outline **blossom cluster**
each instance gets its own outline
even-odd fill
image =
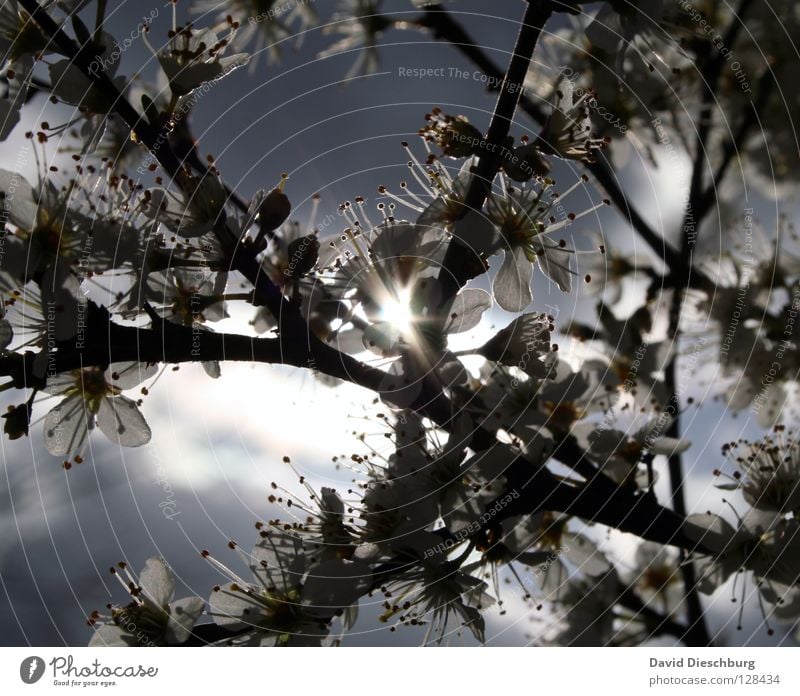
[[[706,169],[724,176],[739,147],[743,172],[764,191],[791,182],[797,166],[774,93],[763,92],[765,145],[747,132],[731,146],[727,127],[710,116],[704,76],[690,67],[718,50],[715,102],[729,113],[747,112],[762,64],[788,78],[792,41],[771,31],[766,9],[754,8],[747,32],[705,30],[737,23],[725,3],[607,2],[544,35],[523,84],[485,75],[485,83],[522,102],[534,116],[544,102],[538,134],[518,136],[501,126],[514,115],[497,113],[483,125],[433,107],[418,124],[419,142],[401,144],[408,178],[342,202],[318,224],[321,196],[310,196],[312,211],[301,224],[291,206],[295,180],[272,173],[249,198],[230,188],[212,156],[200,160],[189,117],[214,85],[245,65],[254,73],[262,52],[271,64],[313,26],[336,38],[318,59],[358,52],[346,79],[378,70],[380,38],[388,31],[431,29],[443,8],[393,14],[378,0],[343,1],[326,25],[310,2],[195,1],[183,24],[175,1],[165,41],[156,41],[158,12],[120,44],[103,24],[103,8],[92,32],[76,14],[86,2],[46,1],[34,17],[16,0],[0,7],[0,54],[7,91],[0,101],[0,140],[19,132],[30,94],[39,89],[74,112],[65,124],[42,123],[23,133],[36,160],[35,174],[0,168],[0,359],[6,388],[27,393],[3,415],[9,439],[25,437],[41,420],[44,446],[67,470],[82,462],[96,430],[118,447],[146,447],[152,438],[146,399],[172,363],[200,362],[210,379],[220,379],[228,347],[249,342],[252,359],[308,367],[327,386],[345,378],[375,393],[390,452],[352,455],[353,482],[346,492],[311,486],[300,475],[301,496],[274,485],[270,503],[281,507],[281,517],[257,523],[259,538],[249,553],[230,542],[247,572],[241,573],[206,550],[201,554],[222,576],[206,597],[175,598],[175,583],[165,559],[150,557],[137,578],[124,562],[112,569],[132,601],[91,614],[92,645],[173,645],[206,641],[221,645],[337,645],[357,619],[359,603],[379,602],[386,625],[425,627],[424,643],[442,643],[465,631],[485,641],[487,617],[506,613],[508,590],[545,628],[534,641],[543,644],[641,644],[660,631],[697,624],[686,601],[695,570],[706,595],[741,575],[752,578],[765,621],[795,622],[799,615],[800,447],[783,425],[796,411],[800,272],[794,228],[783,216],[769,235],[750,206],[731,213],[739,195],[715,180],[703,187]],[[679,424],[703,378],[731,413],[751,412],[771,436],[728,444],[723,453],[736,467],[721,488],[742,497],[735,525],[719,514],[670,511],[655,499],[661,471],[674,472],[691,447]],[[643,215],[633,215],[612,170],[634,146],[655,171],[659,146],[674,154],[697,136],[703,157],[685,200],[681,240],[653,239]],[[613,202],[654,251],[630,254],[603,228]],[[570,297],[593,296],[592,318],[563,321],[535,287]],[[119,74],[128,43],[139,40],[153,54],[152,74],[131,80]],[[640,535],[634,561],[625,565],[603,540],[607,526]],[[636,507],[641,500],[669,530],[654,530],[607,507]],[[52,140],[75,136],[72,164],[55,166]],[[250,325],[234,336],[219,330],[234,308],[245,307]],[[50,35],[68,17],[81,53]],[[145,358],[113,338],[133,335],[149,344]],[[737,240],[710,250],[708,227]],[[783,7],[780,20],[796,31],[800,13]],[[800,100],[788,94],[783,113],[795,114]],[[681,553],[649,538],[675,539]]]

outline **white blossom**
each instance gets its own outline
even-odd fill
[[[89,432],[97,426],[111,441],[122,446],[135,447],[146,444],[150,440],[151,432],[135,401],[123,395],[121,391],[134,387],[156,371],[156,367],[134,362],[111,364],[107,370],[93,367],[74,370],[48,378],[45,390],[50,394],[64,397],[45,417],[44,434],[45,444],[51,455],[68,457],[75,455],[79,458],[86,445]]]
[[[263,538],[245,559],[256,582],[245,581],[207,553],[202,554],[233,581],[214,588],[209,600],[210,612],[217,624],[235,634],[221,642],[242,645],[283,646],[310,646],[324,644],[328,639],[331,622],[335,616],[349,608],[371,585],[371,572],[366,562],[332,559],[313,564],[309,563],[302,540],[291,534],[270,530],[262,533]]]
[[[88,622],[96,629],[88,647],[150,647],[181,644],[187,641],[196,622],[204,610],[205,603],[200,597],[190,597],[174,600],[175,582],[163,558],[154,557],[147,560],[138,578],[131,573],[125,563],[119,563],[119,569],[111,567],[111,571],[130,595],[132,601],[126,605],[109,605],[109,614],[93,613]]]

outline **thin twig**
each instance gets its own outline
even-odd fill
[[[668,267],[681,263],[682,259],[678,251],[670,246],[663,237],[654,231],[625,194],[609,161],[602,156],[591,163],[586,163],[587,168],[615,206],[632,227]],[[447,41],[457,49],[497,85],[501,83],[504,74],[500,69],[475,42],[457,21],[440,5],[426,12],[417,25],[430,29],[435,38]],[[547,118],[547,114],[541,106],[520,90],[519,107],[538,124],[543,125]]]
[[[501,162],[498,153],[507,139],[520,98],[524,81],[539,37],[553,10],[549,0],[531,0],[527,7],[507,72],[503,76],[499,95],[486,137],[480,146],[484,151],[479,156],[478,163],[464,201],[464,212],[480,210],[491,190],[491,186]],[[457,238],[453,238],[448,247],[439,276],[442,289],[442,306],[447,306],[460,289],[470,278],[475,266],[471,261],[471,253]]]
[[[247,278],[276,317],[280,334],[279,339],[263,339],[255,345],[249,337],[233,337],[211,333],[201,336],[200,360],[231,359],[240,354],[243,358],[311,367],[379,392],[384,372],[367,366],[323,343],[310,331],[298,309],[284,298],[281,292],[266,276],[254,255],[218,230],[223,242],[229,242],[232,266]],[[508,514],[527,514],[544,509],[568,512],[666,544],[692,545],[683,532],[684,518],[658,505],[652,496],[637,496],[618,487],[604,475],[597,473],[581,487],[566,483],[541,466],[531,474],[531,465],[521,457],[508,470],[509,485],[516,482],[525,494],[504,512]],[[89,59],[34,0],[19,0],[62,51],[109,97],[114,109],[125,121],[139,140],[152,151],[164,169],[179,185],[187,186],[191,179],[183,164],[167,144],[157,142],[157,133],[133,108],[104,73],[92,70]],[[530,3],[519,39],[488,135],[488,141],[501,145],[507,136],[520,91],[512,86],[522,84],[539,34],[552,9],[549,1],[535,0]],[[189,336],[184,327],[174,327],[165,322],[150,329],[154,360],[182,361],[187,347],[181,345]],[[142,351],[142,329],[127,327],[107,328],[93,358],[99,362],[119,359],[118,344],[135,346],[137,359],[148,358]],[[426,389],[412,407],[445,428],[452,422],[452,404],[440,391]],[[481,157],[472,192],[467,196],[474,206],[481,207],[497,170],[497,160],[493,157]],[[2,366],[15,380],[28,369],[25,356],[14,356],[10,362],[3,361]],[[477,449],[484,449],[496,441],[490,431],[477,429],[470,444]],[[56,359],[62,361],[60,368],[68,369],[71,351],[58,349]],[[449,251],[454,270],[461,264],[454,244]],[[136,331],[136,341],[125,340],[119,332],[125,330]],[[84,351],[82,366],[91,351]],[[559,453],[566,459],[569,447]]]
[[[689,286],[693,269],[690,252],[696,242],[696,231],[711,205],[704,205],[701,215],[700,204],[704,202],[703,173],[707,166],[707,143],[713,121],[713,109],[718,84],[725,61],[722,50],[711,56],[712,46],[708,43],[704,57],[705,69],[698,67],[698,71],[701,76],[701,106],[699,114],[694,159],[691,177],[689,196],[682,223],[680,253],[684,260],[682,265],[670,269],[676,280],[670,315],[668,335],[676,346],[680,339],[680,322],[684,298],[683,289]],[[683,562],[681,568],[689,620],[688,635],[692,645],[708,644],[710,640],[697,587],[697,579],[694,564]],[[687,513],[684,491],[684,472],[682,454],[674,453],[667,459],[673,508],[678,515],[685,518]],[[677,354],[671,360],[666,370],[665,383],[667,391],[671,396],[667,409],[673,418],[667,433],[670,437],[680,437],[680,398],[677,385],[678,359]],[[733,45],[742,26],[742,19],[753,0],[741,0],[738,10],[725,34],[722,45],[729,47]],[[715,180],[711,187],[716,188],[720,182]],[[690,227],[695,231],[692,235],[686,233]]]
[[[704,219],[711,207],[717,201],[717,192],[722,183],[735,156],[743,145],[750,131],[758,122],[759,113],[763,111],[775,85],[773,69],[767,68],[759,79],[756,88],[756,99],[750,103],[750,108],[745,110],[745,114],[739,126],[723,146],[721,160],[711,182],[700,196],[696,208],[696,213],[699,219]]]

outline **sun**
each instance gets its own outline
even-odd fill
[[[415,319],[414,313],[410,304],[411,300],[411,293],[409,289],[403,289],[395,295],[387,297],[385,301],[381,303],[381,310],[380,315],[382,320],[394,326],[399,332],[405,336],[409,336],[412,332]]]

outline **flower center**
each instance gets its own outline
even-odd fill
[[[545,412],[548,414],[550,423],[553,427],[562,430],[567,430],[578,420],[583,417],[583,409],[579,408],[574,402],[562,401],[557,402],[547,401],[543,401],[542,406]]]
[[[75,382],[72,388],[72,393],[80,394],[84,401],[87,409],[90,413],[95,414],[99,411],[100,404],[103,398],[109,395],[117,394],[120,390],[106,381],[103,371],[94,368],[80,371],[79,371],[75,378]]]
[[[559,550],[562,546],[562,539],[565,523],[556,519],[551,513],[545,513],[542,518],[540,529],[541,533],[537,542],[544,547],[553,550]]]
[[[132,603],[126,606],[112,611],[112,618],[115,624],[127,632],[133,634],[139,643],[145,645],[152,643],[163,643],[164,635],[169,618],[168,612],[162,608],[136,602]]]

